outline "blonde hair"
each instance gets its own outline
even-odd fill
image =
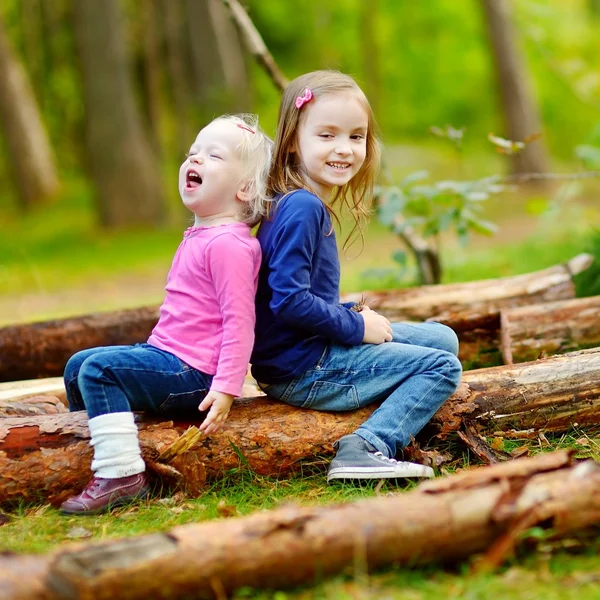
[[[249,200],[243,203],[237,219],[252,226],[256,225],[267,212],[267,207],[270,199],[267,189],[267,185],[273,148],[273,142],[259,126],[259,122],[257,114],[234,114],[217,117],[214,121],[224,120],[238,126],[243,133],[241,142],[236,149],[240,154],[241,159],[246,166],[242,180],[247,181],[245,191],[249,195]]]
[[[374,185],[380,164],[380,149],[376,134],[376,124],[372,109],[364,93],[352,77],[337,71],[329,70],[319,70],[302,75],[290,82],[283,92],[279,111],[273,158],[269,175],[267,190],[271,196],[288,193],[293,190],[305,188],[319,196],[303,179],[297,159],[297,154],[290,152],[290,148],[297,145],[298,129],[305,110],[296,108],[296,98],[303,95],[306,88],[310,90],[314,99],[330,94],[351,91],[356,93],[368,116],[368,129],[366,139],[366,155],[364,163],[354,177],[342,187],[338,187],[330,200],[321,198],[333,219],[339,224],[339,219],[331,208],[337,204],[347,207],[354,220],[354,226],[344,243],[344,250],[359,236],[362,242],[362,232],[369,218],[369,209],[373,196]]]

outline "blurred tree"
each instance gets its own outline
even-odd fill
[[[161,79],[161,62],[159,58],[160,46],[158,26],[158,10],[157,0],[145,0],[140,7],[142,14],[142,29],[141,33],[143,49],[142,59],[143,63],[143,103],[154,149],[157,155],[161,155],[160,132]]]
[[[91,175],[96,187],[99,213],[101,224],[110,228],[141,223],[159,224],[163,216],[163,201],[159,165],[141,121],[135,102],[125,49],[118,0],[76,0],[74,8],[76,36],[81,63],[85,108],[86,147]]]
[[[524,60],[520,55],[512,22],[510,0],[481,0],[489,37],[491,52],[495,65],[495,74],[505,122],[506,134],[512,141],[523,141],[533,134],[540,132],[540,123],[536,106],[530,89]],[[511,154],[512,172],[516,173],[535,172],[543,172],[548,170],[548,162],[544,146],[540,140],[528,145],[521,152]]]
[[[3,23],[0,19],[0,126],[7,142],[8,154],[7,158],[13,173],[15,184],[22,207],[26,209],[54,197],[60,186],[53,151],[30,84],[25,69],[14,52],[5,33]]]
[[[161,0],[160,6],[163,19],[166,53],[166,66],[169,97],[171,101],[171,111],[175,118],[175,142],[176,154],[183,156],[190,146],[196,127],[192,124],[191,113],[191,92],[189,83],[190,79],[186,69],[185,50],[187,38],[187,32],[184,26],[183,4],[170,0]]]
[[[600,18],[600,0],[587,0],[587,6],[589,14],[594,18]]]
[[[382,88],[381,81],[379,42],[377,32],[377,22],[379,10],[379,0],[372,0],[369,2],[363,2],[360,6],[360,21],[361,27],[360,32],[363,51],[363,64],[365,79],[365,91],[373,108],[375,115],[379,114],[381,93]]]
[[[242,111],[249,110],[247,81],[241,43],[237,30],[230,21],[225,8],[220,0],[187,0],[186,5],[187,22],[189,26],[189,46],[195,85],[196,102],[200,103],[203,117],[208,119],[227,111]]]

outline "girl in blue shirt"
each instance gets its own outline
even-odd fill
[[[456,388],[461,378],[457,336],[449,327],[436,323],[392,323],[367,307],[358,312],[339,302],[340,267],[333,224],[338,222],[334,209],[346,206],[356,222],[349,239],[365,226],[380,158],[373,114],[367,98],[352,77],[333,71],[317,71],[300,76],[286,87],[281,102],[269,187],[274,200],[257,234],[263,252],[257,292],[255,345],[252,356],[253,375],[267,395],[295,406],[328,411],[353,410],[378,401],[382,403],[354,433],[343,437],[333,445],[337,453],[328,470],[327,482],[337,479],[356,479],[434,476],[431,467],[398,461],[394,457],[409,443]]]

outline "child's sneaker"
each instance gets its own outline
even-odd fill
[[[101,513],[113,508],[147,496],[149,491],[146,473],[142,472],[131,476],[109,479],[94,477],[82,492],[78,495],[68,499],[60,507],[60,511],[65,514],[88,515]]]
[[[343,437],[333,445],[337,453],[330,465],[327,476],[327,482],[338,479],[369,479],[392,478],[429,478],[434,477],[434,472],[431,467],[409,462],[397,461],[387,457],[380,452],[368,442],[356,434],[351,434]]]

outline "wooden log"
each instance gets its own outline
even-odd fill
[[[495,366],[503,364],[500,348],[500,310],[474,310],[468,308],[458,312],[446,312],[432,317],[426,320],[443,323],[455,331],[459,339],[459,352],[458,356],[465,370]]]
[[[45,414],[54,414],[67,412],[67,405],[66,392],[62,377],[39,379],[0,383],[0,417],[7,416],[27,416]]]
[[[572,276],[585,270],[593,263],[593,257],[588,254],[580,254],[567,263],[531,273],[503,278],[474,281],[455,284],[424,286],[396,290],[372,292],[363,292],[368,305],[393,321],[404,320],[425,320],[435,315],[461,311],[467,308],[484,314],[497,311],[502,308],[573,298],[575,294]],[[348,294],[343,297],[343,301],[358,301],[362,294]]]
[[[146,340],[158,318],[159,306],[95,314],[59,320],[9,326],[0,329],[0,382],[61,375],[68,358],[77,351],[95,346],[138,343]],[[483,314],[492,313],[497,314],[500,308],[575,297],[572,276],[588,268],[594,260],[589,254],[581,254],[565,264],[523,275],[457,284],[424,286],[383,292],[365,292],[369,305],[392,320],[424,320],[443,313],[455,312],[468,307]],[[347,294],[342,301],[359,300],[362,294]]]
[[[498,433],[507,436],[523,437],[525,431],[561,432],[573,426],[596,425],[600,423],[600,348],[593,348],[530,362],[475,370],[464,373],[458,390],[440,409],[434,416],[430,425],[441,439],[451,433],[464,429],[466,424],[480,435],[494,435]]]
[[[67,413],[68,409],[60,398],[51,395],[43,394],[20,399],[0,400],[0,417],[19,416],[29,416]]]
[[[320,464],[333,453],[333,442],[357,428],[377,406],[344,413],[328,413],[298,409],[264,397],[236,401],[223,430],[211,436],[202,438],[190,451],[164,466],[157,463],[157,456],[178,437],[189,423],[158,422],[141,416],[139,422],[143,454],[151,471],[172,479],[193,495],[200,495],[206,480],[215,480],[228,471],[240,467],[240,453],[249,468],[262,475],[285,476],[307,463]],[[520,437],[526,432],[563,431],[574,425],[584,426],[600,424],[600,349],[591,349],[534,362],[472,371],[464,374],[459,389],[439,410],[419,439],[433,443],[457,434],[485,460],[489,460],[483,451],[477,451],[473,442],[474,436],[502,435]],[[19,501],[48,500],[55,504],[78,490],[90,477],[91,452],[88,443],[87,419],[83,412],[62,415],[0,419],[0,504],[9,505]]]
[[[565,353],[578,349],[600,346],[600,296],[582,298],[517,308],[500,310],[501,334],[501,352],[505,364],[509,364],[534,360],[541,356]]]
[[[600,466],[592,460],[574,465],[569,453],[563,451],[468,472],[426,483],[409,493],[375,498],[339,505],[303,507],[289,506],[244,517],[179,526],[167,532],[149,534],[133,538],[74,545],[41,557],[13,556],[0,558],[0,588],[17,600],[34,600],[42,589],[44,600],[75,598],[83,600],[130,600],[195,598],[217,600],[228,597],[241,587],[275,589],[314,584],[349,567],[369,571],[392,565],[422,565],[433,561],[455,563],[475,553],[486,552],[478,564],[494,568],[510,556],[528,527],[551,528],[554,540],[591,529],[600,522]],[[33,575],[15,582],[14,571],[23,572],[22,564],[30,565],[34,559]]]
[[[67,360],[77,351],[96,346],[132,344],[146,341],[158,319],[159,307],[154,306],[110,312],[93,314],[64,319],[7,326],[0,329],[0,382],[62,375]]]

